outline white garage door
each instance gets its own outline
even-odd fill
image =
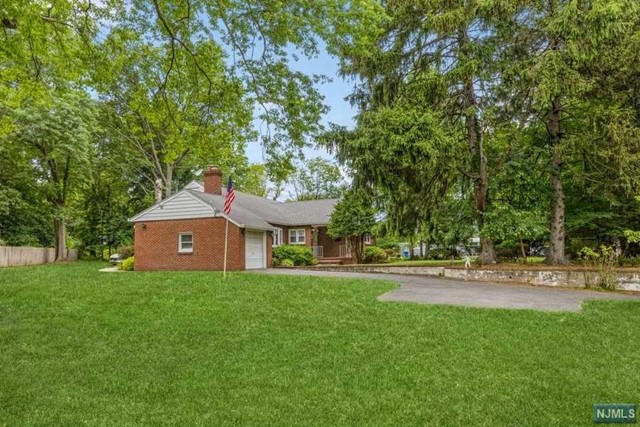
[[[264,251],[264,232],[245,231],[245,269],[254,269],[265,268]]]

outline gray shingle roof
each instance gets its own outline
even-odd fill
[[[339,199],[323,199],[319,200],[315,200],[279,203],[276,207],[286,221],[283,225],[324,225],[328,224],[331,215]]]
[[[274,227],[239,203],[237,198],[232,207],[230,218],[235,222],[248,228],[263,230],[272,230]],[[224,196],[219,195],[215,195],[194,190],[185,190],[205,202],[211,205],[220,212],[223,212]]]
[[[236,199],[232,207],[230,219],[249,228],[272,229],[274,225],[296,226],[301,225],[327,225],[338,199],[329,199],[294,202],[279,202],[236,191]],[[223,195],[214,195],[191,189],[185,190],[204,201],[222,212],[226,189],[223,188]]]

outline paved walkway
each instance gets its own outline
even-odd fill
[[[587,299],[600,299],[635,300],[640,302],[640,295],[590,291],[586,290],[562,289],[511,284],[501,284],[484,282],[464,281],[434,277],[371,273],[336,272],[287,269],[252,270],[252,271],[269,274],[294,275],[329,277],[362,278],[392,281],[401,284],[400,288],[387,292],[379,297],[379,301],[403,301],[427,304],[442,304],[473,307],[562,311],[580,311],[582,302]]]
[[[120,270],[117,266],[114,266],[105,268],[98,270],[101,272],[118,273],[122,273],[126,272],[124,270]]]

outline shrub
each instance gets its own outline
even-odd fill
[[[118,268],[121,270],[128,271],[133,271],[134,269],[134,257],[128,257],[121,262]]]
[[[126,259],[134,256],[134,246],[123,246],[118,248],[117,252],[121,257],[121,259]]]
[[[629,257],[621,258],[620,261],[620,265],[624,267],[639,267],[640,265],[640,256],[635,256],[637,257]]]
[[[294,265],[294,261],[290,259],[283,259],[280,264],[280,266],[287,267],[293,267]]]
[[[394,257],[397,257],[399,253],[398,247],[396,246],[395,246],[391,248],[383,248],[384,251],[387,255],[388,259],[390,259]]]
[[[619,263],[618,256],[613,247],[602,245],[599,248],[595,250],[589,247],[584,247],[578,252],[585,265],[595,267],[599,270],[599,286],[605,289],[615,290],[617,285],[617,275],[615,271],[615,266]]]
[[[363,263],[382,263],[388,261],[389,257],[385,250],[379,247],[375,246],[369,246],[364,249],[363,259]]]
[[[283,265],[284,267],[283,261],[288,259],[288,260],[292,261],[295,266],[305,266],[312,265],[314,259],[312,249],[306,246],[290,245],[283,245],[273,249],[273,265]]]
[[[399,243],[397,239],[393,238],[379,236],[377,237],[376,238],[376,246],[377,246],[383,249],[393,249],[396,253],[398,250],[398,243]]]

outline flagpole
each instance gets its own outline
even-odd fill
[[[226,279],[227,256],[228,236],[228,232],[229,220],[227,215],[226,219],[225,236],[224,254],[223,271],[223,278]]]
[[[233,183],[230,175],[227,186],[227,191],[224,199],[223,210],[226,219],[225,236],[224,252],[223,271],[223,279],[226,279],[227,260],[228,248],[228,238],[229,216],[231,212],[231,205],[235,199],[235,193],[233,189]]]

